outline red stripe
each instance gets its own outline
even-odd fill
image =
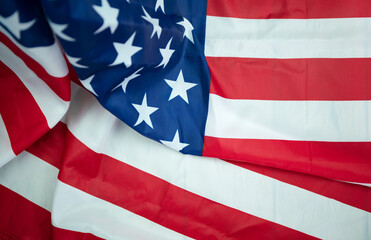
[[[331,180],[314,176],[273,168],[261,166],[241,162],[229,161],[232,163],[245,168],[279,180],[305,189],[324,196],[335,199],[346,204],[359,208],[366,211],[371,212],[371,188]],[[65,124],[60,122],[49,132],[29,148],[26,150],[34,155],[59,168],[64,146],[64,139],[66,134],[67,128]]]
[[[359,17],[371,17],[371,2],[368,0],[313,0],[309,1],[305,0],[227,0],[208,0],[207,15],[213,16],[230,17],[243,18],[260,19],[283,18],[299,19],[316,18],[336,18]]]
[[[314,238],[305,234],[222,205],[175,186],[163,180],[103,154],[98,154],[88,148],[70,133],[67,136],[64,164],[59,177],[61,181],[114,204],[180,233],[196,239],[312,239]]]
[[[13,239],[33,239],[46,240],[50,239],[51,233],[51,217],[50,212],[40,207],[17,194],[1,185],[0,186],[0,231],[14,237]]]
[[[45,117],[29,91],[15,73],[11,70],[2,62],[0,62],[0,112],[8,132],[12,148],[15,154],[18,154],[28,147],[37,139],[49,130],[49,128]]]
[[[371,100],[371,58],[359,59],[354,58],[350,59],[264,59],[207,57],[211,78],[210,92],[229,99],[249,99],[272,100]]]
[[[65,101],[70,101],[70,80],[71,76],[70,74],[64,77],[56,77],[49,74],[46,71],[39,63],[26,54],[13,43],[7,36],[0,32],[0,41],[6,45],[13,53],[23,60],[28,67],[42,80],[62,99]]]
[[[37,141],[30,146],[27,150],[28,152],[45,161],[59,169],[61,165],[64,148],[64,144],[65,136],[67,129],[66,125],[60,121],[55,127],[48,132]]]
[[[101,239],[90,234],[82,233],[55,228],[51,224],[51,216],[50,212],[44,209],[5,187],[0,184],[0,239],[7,239],[16,240],[20,239],[35,240],[47,240],[51,239],[58,240],[98,240]]]
[[[300,141],[274,140],[240,139],[230,139],[209,137],[205,136],[204,143],[203,156],[214,157],[218,157],[224,159],[240,161],[298,172],[319,176],[331,179],[336,179],[344,181],[364,183],[371,183],[371,142],[322,142]]]
[[[328,179],[300,173],[282,170],[282,169],[273,168],[250,164],[242,162],[232,161],[228,161],[228,162],[275,179],[285,182],[324,196],[330,198],[335,199],[348,205],[350,205],[366,211],[371,212],[371,188],[359,185],[351,184],[332,180]]]

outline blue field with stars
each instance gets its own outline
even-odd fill
[[[204,55],[206,10],[206,1],[192,1],[148,0],[144,1],[126,0],[89,0],[81,1],[69,0],[67,5],[65,0],[45,1],[43,3],[49,22],[62,45],[69,60],[74,67],[83,85],[95,95],[103,106],[123,121],[140,133],[184,153],[201,155],[207,114],[210,78],[207,64]]]

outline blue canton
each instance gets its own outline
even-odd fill
[[[0,1],[0,26],[4,28],[7,32],[11,34],[13,38],[21,44],[26,47],[32,48],[33,47],[48,46],[52,45],[55,41],[52,33],[48,23],[42,10],[41,4],[39,0],[13,0],[11,1]],[[14,26],[18,26],[17,28]]]
[[[69,60],[74,67],[83,85],[94,94],[102,105],[116,116],[140,133],[184,153],[201,155],[207,114],[210,76],[204,53],[206,10],[206,1],[186,0],[87,0],[82,1],[70,0],[56,0],[52,1],[44,0],[43,4],[51,26],[62,45]]]

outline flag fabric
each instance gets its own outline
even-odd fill
[[[201,1],[143,1],[139,2],[111,1],[60,1],[43,1],[48,19],[84,86],[96,95],[101,104],[119,118],[140,133],[185,154],[202,155],[258,164],[311,174],[332,179],[367,184],[371,183],[371,145],[370,88],[371,24],[369,0],[361,0],[358,5],[345,0],[335,6],[331,6],[331,1],[264,1],[260,3],[253,1],[227,1],[221,0]]]
[[[221,160],[180,154],[140,135],[105,110],[92,95],[73,84],[74,91],[67,117],[26,151],[1,168],[2,197],[1,212],[2,230],[22,239],[60,239],[96,239],[87,233],[105,239],[315,239],[369,239],[370,191],[368,187],[345,183],[282,170],[245,164],[237,165]]]
[[[370,239],[370,186],[371,181],[370,112],[371,3],[367,0],[341,0],[335,5],[329,1],[233,1],[217,0],[201,1],[116,1],[112,0],[80,1],[18,0],[0,4],[0,85],[0,239]]]
[[[1,136],[1,152],[0,167],[24,150],[59,122],[67,110],[70,96],[70,80],[68,68],[58,44],[55,40],[43,14],[41,6],[39,2],[14,1],[1,3],[0,30],[1,46],[1,104],[0,108],[1,114],[0,122]]]
[[[165,6],[165,2],[144,1],[140,4],[120,1],[111,3],[106,0],[100,2],[42,1],[48,20],[43,17],[39,4],[15,2],[5,9],[10,11],[3,16],[3,26],[25,46],[39,46],[46,52],[53,40],[47,24],[47,20],[62,44],[65,54],[74,67],[83,85],[93,93],[104,107],[140,133],[183,153],[208,156],[253,163],[311,174],[337,180],[367,184],[371,182],[369,170],[371,165],[369,98],[371,91],[370,84],[370,32],[367,0],[361,1],[359,5],[348,7],[347,0],[334,10],[324,3],[307,6],[303,3],[290,3],[288,9],[281,10],[291,12],[290,8],[304,9],[302,15],[297,13],[275,18],[264,15],[268,11],[278,11],[269,7],[269,2],[262,4],[267,7],[244,12],[230,10],[226,1],[209,1],[206,8],[206,2],[176,1]],[[22,30],[35,28],[38,36],[22,34]],[[30,12],[28,18],[23,21],[19,18],[22,8]],[[61,76],[67,75],[54,64],[49,62]],[[238,7],[249,10],[250,3],[246,1]],[[60,118],[60,114],[50,114],[56,118]]]
[[[206,36],[205,53],[209,66],[211,78],[209,109],[204,140],[203,155],[249,162],[291,170],[339,180],[369,184],[371,151],[370,142],[370,98],[371,90],[370,33],[370,1],[339,1],[335,4],[331,1],[253,1],[223,1],[213,0],[208,2],[208,16],[206,20]]]

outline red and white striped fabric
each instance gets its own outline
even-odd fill
[[[209,0],[206,23],[206,39],[205,52],[211,75],[209,110],[206,128],[203,155],[252,163],[311,174],[332,179],[367,184],[371,184],[371,71],[371,4],[369,0],[341,0],[336,2],[325,0],[300,1],[294,0],[264,0],[260,1],[246,0]]]
[[[370,188],[301,174],[244,164],[239,166],[217,159],[183,155],[140,135],[105,110],[91,94],[73,84],[74,90],[65,123],[60,123],[41,139],[0,170],[0,181],[5,199],[13,199],[14,211],[4,211],[8,216],[3,215],[1,221],[7,222],[1,230],[12,233],[16,237],[23,239],[21,234],[31,234],[42,237],[33,239],[62,239],[66,233],[78,239],[94,239],[92,235],[105,239],[296,239],[368,239],[370,224]],[[29,229],[20,230],[23,226],[9,223],[8,219],[19,218],[36,225]],[[42,216],[43,228],[37,226]],[[51,214],[52,225],[46,223]],[[5,203],[0,205],[4,209],[9,204]],[[17,201],[23,208],[16,208]],[[23,210],[30,213],[23,216]]]
[[[68,67],[64,59],[63,54],[57,42],[50,46],[29,48],[25,47],[19,43],[0,25],[0,77],[1,75],[0,87],[0,167],[19,154],[58,123],[68,109],[70,96],[70,77]]]
[[[0,239],[11,239],[221,239],[371,239],[371,188],[299,173],[304,172],[336,179],[370,184],[370,131],[369,126],[370,70],[370,3],[366,0],[349,1],[341,0],[334,6],[328,1],[283,1],[225,1],[209,0],[205,52],[211,72],[211,93],[204,152],[208,156],[216,155],[230,159],[249,159],[253,163],[278,167],[272,168],[240,162],[229,162],[218,159],[183,155],[140,135],[105,110],[91,94],[70,81],[73,77],[57,44],[43,48],[32,49],[23,47],[1,28],[0,36],[1,78],[0,85]],[[250,29],[252,36],[247,39],[241,38],[240,29]],[[238,121],[241,131],[235,132],[231,128]],[[298,34],[295,41],[284,41]],[[247,46],[236,51],[234,46]],[[337,90],[329,93],[329,87]]]

